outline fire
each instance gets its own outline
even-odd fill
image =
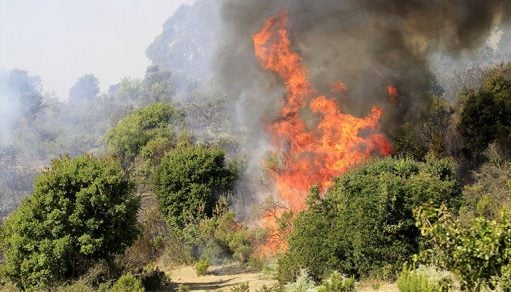
[[[387,93],[389,102],[394,105],[398,105],[399,103],[398,94],[399,96],[397,87],[393,86],[387,86]]]
[[[269,127],[272,142],[280,159],[280,166],[272,172],[280,198],[285,202],[291,211],[296,212],[303,211],[310,186],[317,185],[322,191],[331,186],[333,178],[345,172],[351,167],[374,155],[387,155],[391,153],[392,147],[388,140],[378,131],[379,121],[383,113],[381,108],[374,106],[366,118],[360,118],[344,113],[336,101],[325,96],[315,97],[314,89],[308,79],[307,72],[300,56],[292,49],[288,31],[288,13],[281,13],[266,20],[261,31],[253,35],[255,54],[263,68],[274,72],[284,81],[286,92],[286,104],[280,111],[279,116]],[[299,113],[309,111],[318,116],[319,120],[314,126],[308,125]],[[347,87],[341,81],[331,84],[332,91],[344,93]],[[267,248],[274,249],[285,248],[285,243],[269,243]],[[271,230],[275,225],[269,217],[274,217],[275,212],[264,219]]]

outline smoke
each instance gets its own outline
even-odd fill
[[[246,1],[226,0],[222,10],[227,38],[222,49],[219,63],[227,89],[237,96],[243,96],[247,89],[253,90],[254,78],[257,83],[264,79],[264,86],[282,86],[267,73],[262,73],[255,60],[250,37],[260,28],[265,18],[286,9],[290,19],[293,42],[300,53],[319,92],[327,91],[327,85],[340,79],[349,87],[348,99],[341,101],[344,109],[354,114],[364,115],[373,104],[387,108],[387,118],[392,121],[386,128],[390,133],[396,121],[412,120],[420,106],[427,102],[434,81],[428,61],[428,54],[441,50],[452,55],[475,48],[485,41],[494,26],[509,20],[511,12],[511,2],[503,0],[442,1],[420,0],[394,0],[390,1],[360,0],[328,1],[282,0],[278,1],[258,0]],[[389,104],[384,88],[389,85],[398,86],[400,105],[396,108]],[[249,111],[272,104],[276,101],[272,95],[254,97]],[[256,90],[257,95],[265,91]]]
[[[343,111],[358,116],[365,116],[373,105],[385,109],[381,129],[392,138],[404,122],[414,122],[421,108],[428,105],[434,92],[436,81],[429,61],[431,54],[440,52],[454,58],[483,44],[495,26],[507,23],[511,17],[511,1],[503,0],[342,0],[338,1],[328,0],[309,1],[305,0],[224,0],[222,10],[224,40],[216,60],[223,82],[224,89],[228,95],[237,97],[239,124],[248,128],[246,150],[259,160],[271,146],[266,143],[264,125],[273,119],[282,104],[283,84],[275,75],[263,70],[255,58],[251,38],[262,26],[265,19],[283,11],[288,11],[293,48],[301,55],[317,94],[325,94],[338,100]],[[347,87],[346,96],[330,91],[330,85],[341,80]],[[389,99],[386,86],[395,86],[398,90],[397,102]],[[262,165],[260,160],[250,163]]]
[[[0,69],[0,145],[4,145],[8,143],[16,124],[26,116],[38,111],[41,105],[42,96],[41,92],[42,86],[39,78],[30,76],[26,71],[18,70],[8,70]]]

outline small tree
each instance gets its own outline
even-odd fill
[[[157,194],[159,201],[160,209],[169,221],[181,228],[187,224],[212,215],[214,207],[220,195],[230,191],[237,172],[232,168],[226,166],[225,162],[224,153],[221,149],[216,147],[194,146],[183,146],[170,151],[164,158],[158,171],[156,185]]]
[[[132,191],[132,184],[126,177],[118,162],[109,158],[95,158],[89,155],[85,155],[72,159],[65,157],[53,161],[50,168],[43,171],[36,179],[34,191],[6,221],[1,234],[1,245],[6,261],[2,268],[2,274],[22,288],[46,286],[52,283],[80,276],[97,260],[102,259],[110,260],[115,254],[120,253],[134,241],[138,235],[137,220],[139,201]]]

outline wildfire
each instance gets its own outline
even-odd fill
[[[378,132],[378,122],[383,113],[381,108],[374,106],[366,118],[360,118],[344,113],[336,101],[325,96],[315,97],[313,87],[308,80],[307,71],[300,57],[292,48],[288,33],[288,13],[281,13],[266,20],[261,31],[253,36],[255,54],[263,68],[274,72],[284,80],[286,92],[286,104],[280,111],[279,116],[269,128],[272,141],[277,150],[279,159],[279,167],[272,172],[280,198],[286,203],[288,208],[294,212],[302,211],[305,207],[305,202],[310,186],[317,185],[322,191],[331,185],[333,177],[341,174],[353,166],[374,155],[389,155],[393,148],[384,135]],[[299,113],[305,111],[309,111],[316,114],[320,120],[312,127],[308,126]],[[341,81],[331,84],[332,91],[345,94],[346,86]],[[285,243],[268,243],[267,248],[275,250],[285,248]],[[266,223],[272,228],[276,225],[269,218],[265,218]],[[282,214],[283,210],[278,210],[270,216]]]
[[[399,103],[398,94],[399,96],[397,87],[393,86],[387,86],[387,92],[388,98],[390,103],[394,105],[398,105]]]

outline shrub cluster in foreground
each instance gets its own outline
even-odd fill
[[[358,277],[378,276],[391,277],[419,250],[419,230],[415,224],[412,210],[430,201],[437,205],[445,203],[452,208],[457,208],[460,203],[460,188],[456,180],[454,164],[447,160],[430,159],[424,163],[408,159],[383,158],[357,167],[336,179],[334,184],[321,200],[318,194],[313,192],[309,198],[308,210],[298,215],[293,224],[294,230],[289,239],[289,251],[279,259],[278,280],[284,283],[291,281],[298,275],[300,267],[307,268],[314,279],[319,279],[333,271],[339,270],[344,273]]]

